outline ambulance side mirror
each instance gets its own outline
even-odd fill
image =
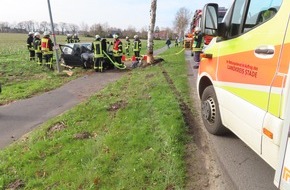
[[[218,35],[218,4],[214,3],[208,3],[210,4],[206,4],[203,9],[201,28],[201,30],[205,35],[214,36],[214,37]]]

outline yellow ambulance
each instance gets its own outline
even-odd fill
[[[234,0],[221,23],[218,23],[218,5],[213,3],[205,5],[202,18],[202,32],[206,35],[213,35],[215,37],[204,51],[200,64],[198,72],[197,87],[199,96],[201,103],[201,111],[204,124],[208,132],[217,135],[223,135],[229,130],[233,132],[268,163],[276,170],[274,182],[276,186],[282,189],[290,189],[290,146],[288,141],[290,134],[289,128],[290,124],[290,30],[289,22],[290,18],[290,0]]]

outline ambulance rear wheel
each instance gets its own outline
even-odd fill
[[[219,106],[215,92],[213,86],[208,86],[204,91],[202,95],[201,107],[201,111],[203,122],[208,132],[215,135],[222,135],[226,133],[227,131],[226,127],[223,126],[221,119],[220,113]]]

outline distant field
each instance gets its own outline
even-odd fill
[[[42,93],[56,88],[69,81],[93,71],[93,70],[74,69],[74,74],[71,78],[66,75],[67,74],[54,72],[50,70],[44,66],[40,66],[33,62],[29,61],[29,54],[26,46],[27,34],[22,34],[0,33],[0,82],[2,85],[2,93],[0,96],[0,105],[8,103],[16,100],[30,97],[36,94]],[[56,38],[58,44],[65,44],[66,36],[57,35]],[[155,41],[154,44],[155,49],[159,49],[165,45],[165,42],[161,40],[162,41]],[[91,42],[95,39],[93,37],[89,38],[87,37],[79,36],[82,43],[83,42]],[[142,40],[142,46],[141,55],[146,53],[147,42],[144,40]],[[109,41],[114,39],[108,39]],[[120,39],[123,41],[125,39]]]

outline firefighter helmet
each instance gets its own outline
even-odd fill
[[[45,36],[49,36],[50,34],[50,32],[48,31],[46,31],[42,34]]]
[[[38,32],[34,33],[34,36],[40,36],[40,34],[41,33]]]
[[[196,28],[195,26],[195,32],[200,32],[201,30],[201,28],[197,26]]]
[[[116,34],[114,34],[113,37],[114,38],[116,39],[120,37]]]
[[[100,36],[99,35],[95,35],[95,36],[96,39],[100,39]]]

